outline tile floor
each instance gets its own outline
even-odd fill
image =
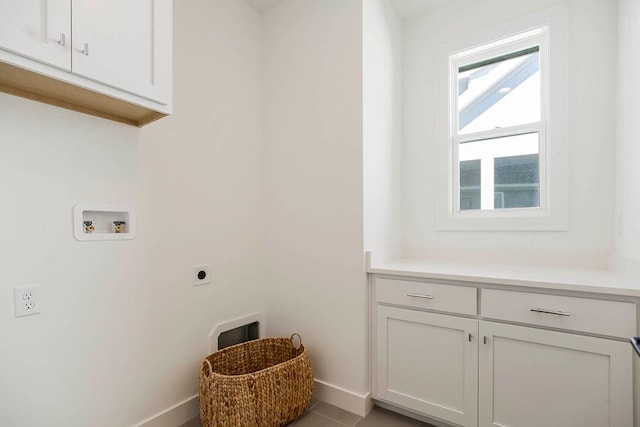
[[[405,427],[432,427],[432,426],[375,406],[365,419],[356,415],[324,402],[314,400],[302,416],[289,425],[295,427]],[[195,418],[179,427],[201,427],[202,425],[199,419]]]

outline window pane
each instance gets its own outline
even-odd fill
[[[494,205],[494,209],[509,208],[539,207],[539,154],[525,155],[496,158],[494,164],[494,194],[495,200]]]
[[[511,208],[539,207],[540,203],[539,186],[539,137],[538,132],[533,133],[461,143],[458,150],[460,183],[459,194],[460,210],[468,210],[479,209],[485,210]]]
[[[480,160],[460,161],[460,210],[464,210],[481,209],[481,164]]]
[[[460,134],[465,134],[540,121],[540,77],[539,54],[538,47],[486,60],[459,68],[458,73],[458,129]]]

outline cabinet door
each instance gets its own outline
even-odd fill
[[[377,354],[376,390],[377,398],[447,421],[463,426],[477,426],[477,336],[478,320],[469,319],[384,306],[377,306]]]
[[[479,418],[481,427],[498,426],[521,427],[633,427],[632,390],[632,353],[628,343],[551,331],[480,321],[480,338],[487,337],[486,345],[481,342],[479,352],[480,369],[479,384]]]
[[[161,103],[167,104],[170,99],[171,74],[172,30],[172,0],[72,0],[73,10],[73,49],[72,56],[74,73]]]
[[[0,47],[9,51],[69,71],[71,67],[71,57],[70,53],[71,39],[71,8],[70,0],[0,0]]]

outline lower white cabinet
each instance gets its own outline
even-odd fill
[[[379,398],[396,403],[413,410],[424,413],[464,426],[475,426],[477,422],[477,413],[478,349],[477,340],[478,324],[477,320],[384,306],[379,306],[377,312],[377,393]]]
[[[604,339],[491,322],[480,321],[479,382],[479,426],[484,427],[494,426],[533,427],[633,427],[632,354],[628,343]]]
[[[463,317],[455,312],[448,314],[428,312],[410,302],[401,306],[396,303],[405,295],[418,295],[436,304],[436,299],[450,298],[447,292],[435,293],[431,282],[421,290],[414,281],[411,290],[399,279],[397,292],[391,288],[394,279],[374,279],[376,297],[373,301],[374,319],[374,398],[455,426],[477,427],[633,427],[633,351],[628,343],[612,337],[588,336],[570,331],[557,331],[541,329],[538,324],[547,320],[576,329],[591,324],[593,313],[581,311],[583,301],[569,298],[544,301],[532,300],[533,310],[525,303],[527,316],[533,313],[530,327],[486,320],[482,311],[486,301],[481,300],[480,312]],[[524,295],[512,295],[507,291],[492,291],[486,293],[505,292],[499,297],[510,302],[505,309],[485,310],[495,317],[520,316],[520,312],[501,313],[512,309],[513,300]],[[635,312],[622,322],[621,331],[635,330]],[[629,302],[618,302],[610,316],[619,316]],[[609,301],[601,301],[597,315],[602,316],[601,310],[609,311]],[[443,301],[441,306],[458,308],[450,301]],[[542,301],[554,309],[540,309]]]

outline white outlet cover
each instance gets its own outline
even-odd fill
[[[197,286],[210,284],[210,264],[205,264],[203,265],[194,265],[192,268],[192,272],[193,286]],[[202,270],[205,274],[205,277],[203,279],[199,279],[198,275]]]
[[[27,285],[14,288],[14,314],[16,318],[38,314],[41,312],[40,285]]]

